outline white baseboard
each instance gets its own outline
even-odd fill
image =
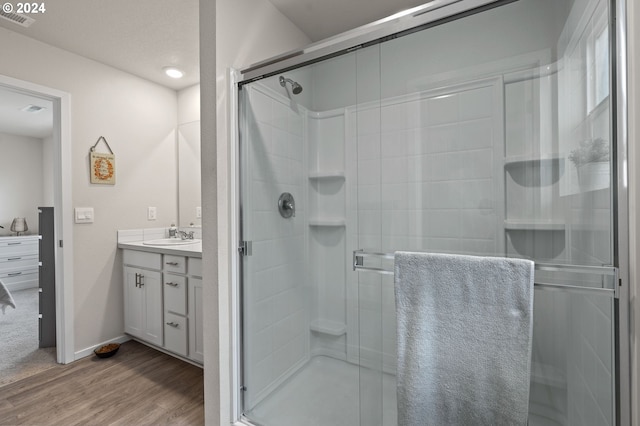
[[[99,347],[111,343],[123,343],[127,341],[131,340],[131,337],[127,335],[122,335],[122,336],[97,344],[88,348],[83,349],[74,353],[74,360],[78,360],[88,356],[92,355],[94,350]]]

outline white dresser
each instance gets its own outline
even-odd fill
[[[39,271],[39,235],[28,235],[30,236],[0,237],[0,279],[7,287],[11,291],[29,288],[38,287]]]

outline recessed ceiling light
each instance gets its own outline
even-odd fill
[[[177,78],[181,78],[184,76],[184,72],[174,67],[165,67],[164,70],[166,75],[172,78],[179,79]]]

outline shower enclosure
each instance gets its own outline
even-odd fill
[[[400,250],[530,258],[536,262],[529,425],[617,425],[628,420],[628,360],[625,347],[626,287],[619,287],[625,276],[626,229],[618,211],[626,209],[621,167],[624,137],[619,135],[621,102],[617,95],[615,55],[619,33],[613,23],[624,5],[603,0],[434,1],[403,16],[370,26],[244,70],[237,76],[238,112],[239,253],[237,419],[254,425],[396,425],[395,352],[395,307],[392,271],[393,251]]]

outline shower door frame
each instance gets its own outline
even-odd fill
[[[503,5],[518,0],[433,0],[426,4],[313,44],[303,49],[286,53],[239,70],[230,70],[228,76],[230,91],[229,107],[230,113],[229,118],[231,134],[229,153],[231,168],[229,188],[233,198],[231,202],[231,250],[230,263],[232,283],[231,300],[232,331],[230,336],[231,350],[231,399],[230,404],[232,423],[239,425],[252,424],[242,416],[242,308],[241,304],[242,248],[235,245],[241,241],[241,216],[242,212],[240,188],[239,121],[240,109],[238,93],[241,85],[299,67],[328,59],[364,47],[382,42],[388,38],[422,30],[454,18]],[[630,289],[629,224],[628,154],[627,79],[627,0],[607,0],[609,8],[610,44],[610,63],[611,129],[613,145],[613,222],[613,266],[619,268],[619,297],[616,304],[616,372],[615,417],[617,425],[631,425],[631,359],[629,312]]]

